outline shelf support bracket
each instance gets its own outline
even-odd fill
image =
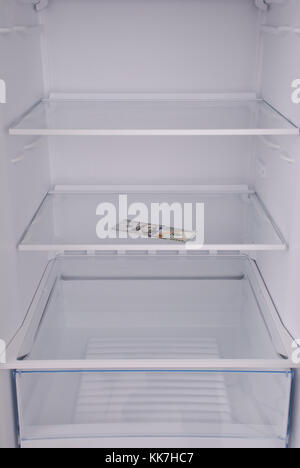
[[[47,7],[49,2],[49,0],[19,0],[19,2],[33,6],[33,8],[37,11],[39,11]]]
[[[267,11],[269,7],[269,5],[264,1],[266,0],[254,0],[255,6],[261,10],[263,11]]]
[[[47,0],[33,0],[34,7],[36,11],[40,11],[44,9],[48,6],[49,1]]]

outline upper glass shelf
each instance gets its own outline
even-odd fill
[[[53,99],[41,101],[10,128],[10,135],[67,136],[198,136],[255,135],[299,135],[299,129],[262,100],[220,99],[216,100],[184,97],[180,98],[118,98],[107,97],[100,99]]]

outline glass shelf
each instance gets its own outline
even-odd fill
[[[215,100],[209,100],[193,98],[154,99],[150,97],[142,99],[109,99],[54,99],[41,101],[16,123],[10,129],[10,135],[79,136],[128,136],[171,136],[182,135],[186,136],[225,135],[299,135],[299,129],[262,100],[221,99]]]
[[[109,191],[90,191],[85,188],[61,188],[47,195],[20,243],[19,247],[20,251],[50,251],[54,252],[75,251],[193,251],[237,251],[266,251],[270,250],[281,251],[287,249],[287,245],[280,232],[255,193],[241,187],[213,187],[175,188],[173,193],[171,188],[156,187],[144,188],[140,191],[136,191],[131,187]],[[153,203],[181,204],[183,214],[185,204],[190,204],[195,216],[197,203],[203,208],[204,219],[194,216],[194,229],[197,235],[194,239],[184,243],[175,241],[152,238],[120,238],[121,233],[114,228],[127,217],[120,214],[120,195],[126,195],[128,208],[133,203],[143,203],[150,214]],[[96,214],[98,206],[102,203],[109,203],[116,207],[115,223],[111,226],[110,238],[100,239],[97,234],[97,225],[103,217]],[[139,221],[149,221],[141,217]]]

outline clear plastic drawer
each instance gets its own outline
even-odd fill
[[[19,407],[21,444],[57,445],[54,440],[61,441],[76,440],[79,447],[81,439],[93,441],[92,446],[104,447],[119,446],[138,446],[138,438],[169,446],[200,446],[203,439],[235,439],[235,443],[247,445],[247,441],[257,440],[257,445],[286,444],[288,433],[289,408],[293,372],[228,371],[87,371],[35,372],[21,371],[16,373],[16,379]]]

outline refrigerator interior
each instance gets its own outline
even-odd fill
[[[291,100],[296,90],[292,85],[299,76],[300,5],[298,0],[266,1],[240,0],[0,0],[0,78],[6,85],[6,104],[0,104],[0,208],[3,217],[0,232],[0,277],[2,286],[0,300],[0,338],[9,344],[20,332],[47,266],[56,254],[105,251],[114,258],[118,250],[139,250],[138,260],[148,276],[153,260],[148,251],[178,253],[181,249],[168,242],[147,243],[106,246],[95,242],[88,226],[96,227],[97,217],[93,218],[98,202],[115,200],[116,194],[127,193],[128,187],[139,186],[131,198],[148,202],[153,192],[158,199],[179,201],[204,200],[207,205],[206,251],[248,254],[254,259],[282,322],[294,338],[300,337],[298,269],[300,229],[299,213],[299,135],[300,119],[299,106]],[[249,309],[246,324],[240,323],[242,280],[236,280],[221,288],[231,313],[226,319],[233,321],[239,331],[235,349],[226,348],[232,341],[220,331],[223,358],[242,358],[241,334],[253,327],[258,342],[243,350],[247,357],[269,357],[274,351],[253,302]],[[8,396],[0,401],[0,445],[16,446],[14,398],[9,370],[0,370],[1,393]],[[54,394],[49,391],[49,407],[38,413],[39,398],[37,394],[35,412],[24,417],[24,434],[30,426],[69,425],[75,414],[56,414]],[[52,316],[57,317],[54,329],[45,319],[41,331],[49,340],[52,330],[55,339],[64,338],[64,307],[53,305]],[[266,390],[274,385],[271,377],[221,375],[222,382],[239,380],[235,388],[244,388],[248,379],[255,385],[256,380],[264,398]],[[27,387],[48,388],[49,374],[34,376],[20,373],[19,391],[26,396]],[[290,446],[300,447],[299,389],[297,375]],[[72,378],[79,389],[84,377],[78,373],[73,375],[57,374],[57,385],[73,388]],[[76,358],[82,358],[83,318],[78,314],[76,328]],[[141,389],[150,378],[149,393],[157,378],[161,378],[167,390],[168,375],[149,377],[147,373],[139,375]],[[62,288],[71,302],[84,293],[85,283],[70,293],[68,281]],[[183,281],[193,320],[193,281]],[[133,281],[127,289],[124,280],[114,280],[128,302]],[[242,424],[265,424],[265,416],[256,417],[254,412],[252,421],[241,415]],[[158,310],[167,300],[167,290],[160,287]],[[38,356],[49,353],[37,341],[32,351]],[[276,412],[266,416],[268,424],[277,425]],[[260,219],[249,200],[258,200]],[[128,378],[121,374],[108,379],[115,379],[125,383]],[[145,310],[140,319],[152,322]],[[65,358],[72,346],[60,349]],[[113,307],[112,293],[105,302]],[[181,339],[182,324],[179,319],[178,333]],[[151,347],[141,351],[147,354],[154,351]],[[74,403],[81,394],[70,397]],[[218,305],[214,314],[222,313]],[[130,406],[124,406],[127,417]],[[194,432],[188,427],[184,434]],[[127,421],[120,416],[119,424]],[[199,257],[199,265],[206,261]]]

